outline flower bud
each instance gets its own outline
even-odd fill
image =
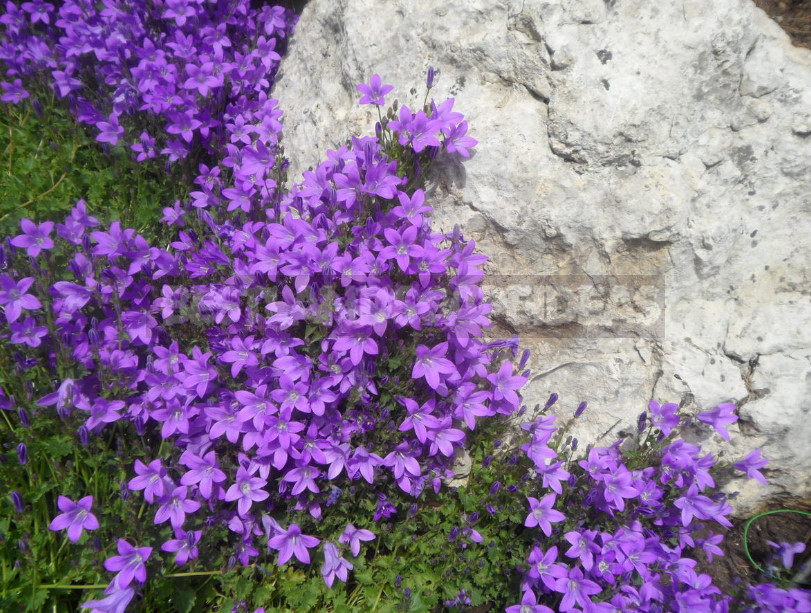
[[[433,66],[429,66],[428,70],[427,79],[427,88],[430,89],[433,87],[435,72]]]
[[[645,430],[647,423],[647,412],[643,411],[639,416],[638,421],[637,428],[638,426],[638,432],[641,433]]]
[[[500,481],[495,481],[491,486],[489,492],[491,496],[495,495],[499,490],[501,486],[501,485]]]
[[[586,409],[588,405],[588,402],[584,401],[579,404],[579,405],[574,415],[575,418],[579,418],[583,413]]]
[[[448,542],[453,542],[458,536],[459,532],[459,528],[456,526],[454,526],[451,531],[448,537]]]
[[[26,428],[30,427],[30,421],[28,413],[25,408],[21,407],[18,409],[18,413],[22,426]]]
[[[83,446],[87,446],[89,443],[89,433],[86,426],[82,425],[77,429],[76,433],[80,441]]]
[[[25,443],[19,443],[17,447],[17,452],[19,464],[23,465],[27,464],[27,447]]]
[[[556,393],[552,393],[546,403],[544,408],[547,409],[553,406],[557,401],[559,397],[560,396]]]
[[[16,512],[21,513],[23,510],[23,502],[21,494],[16,490],[10,493],[10,497],[15,508]]]
[[[578,446],[578,440],[577,438],[573,438],[571,444],[572,450],[575,451],[577,450]]]

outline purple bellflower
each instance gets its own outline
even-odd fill
[[[555,493],[550,493],[540,500],[532,497],[527,497],[530,507],[530,513],[523,524],[527,527],[533,527],[538,526],[547,537],[551,537],[552,524],[566,520],[566,516],[553,508],[556,498]]]
[[[360,84],[355,87],[363,94],[358,104],[371,104],[379,106],[385,105],[385,95],[394,89],[392,85],[383,85],[381,78],[378,74],[374,74],[371,79],[369,84]]]
[[[287,530],[275,535],[268,542],[269,549],[279,550],[278,566],[285,564],[293,555],[301,562],[306,564],[310,564],[310,557],[308,549],[317,546],[321,540],[317,538],[302,534],[301,530],[297,524],[291,524]]]
[[[741,461],[734,463],[734,468],[738,470],[746,473],[748,479],[755,479],[764,485],[767,485],[767,481],[760,471],[763,468],[767,465],[769,460],[762,456],[762,451],[758,449],[752,451]]]
[[[696,416],[698,420],[713,426],[721,437],[728,441],[730,440],[729,433],[725,427],[738,421],[738,416],[734,413],[736,406],[731,403],[725,403],[719,405],[710,411],[700,413]]]
[[[105,590],[106,597],[99,600],[91,600],[81,604],[81,608],[87,608],[92,610],[91,613],[125,613],[127,607],[135,594],[135,590],[131,587],[119,586],[119,575],[111,582]]]
[[[769,545],[777,550],[777,555],[781,556],[781,561],[785,569],[792,569],[795,554],[801,553],[805,551],[805,544],[801,542],[790,543],[782,542],[780,544],[770,541],[766,541]]]
[[[680,420],[677,414],[679,406],[674,403],[667,403],[660,406],[656,401],[650,401],[649,408],[651,415],[651,421],[653,425],[660,428],[664,436],[669,436],[673,429],[679,425]]]
[[[324,546],[324,563],[321,569],[321,573],[327,586],[331,588],[336,577],[345,583],[348,577],[348,571],[354,568],[353,564],[341,557],[338,549],[333,543],[326,543]]]
[[[6,318],[9,323],[16,322],[19,318],[23,309],[28,310],[36,310],[42,307],[40,301],[34,296],[27,293],[35,280],[30,277],[26,277],[17,282],[7,274],[2,274],[0,277],[0,306],[4,306],[4,310]]]
[[[117,543],[117,547],[119,555],[107,559],[104,563],[105,570],[118,573],[116,578],[118,587],[125,588],[132,582],[133,578],[139,583],[143,584],[146,580],[147,573],[145,563],[150,556],[152,551],[151,547],[136,548],[131,545],[124,539],[119,539]]]
[[[11,240],[11,244],[20,248],[26,249],[27,254],[31,257],[37,257],[42,250],[51,249],[54,247],[53,240],[49,236],[54,226],[54,222],[44,222],[38,225],[28,219],[21,219],[22,235],[17,236]]]
[[[76,503],[64,496],[59,496],[57,502],[58,506],[62,513],[52,520],[48,528],[53,531],[67,529],[68,537],[70,541],[75,543],[79,540],[84,529],[90,530],[99,529],[99,523],[95,516],[90,512],[93,502],[93,496],[87,496],[82,498]]]
[[[339,543],[344,544],[349,543],[353,556],[358,557],[360,550],[360,545],[361,541],[370,541],[376,538],[373,532],[365,529],[358,529],[352,524],[348,524],[339,538]]]
[[[553,613],[553,610],[537,602],[537,597],[532,589],[525,589],[522,597],[521,604],[513,605],[506,608],[506,613]]]
[[[237,482],[230,486],[223,500],[230,501],[238,500],[238,512],[241,517],[247,514],[253,502],[263,501],[269,497],[269,493],[263,489],[267,484],[266,480],[256,477],[252,477],[248,471],[243,467],[238,468],[236,477]]]

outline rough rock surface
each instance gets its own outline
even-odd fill
[[[558,411],[567,417],[582,399],[591,406],[574,431],[583,442],[609,442],[615,434],[631,430],[650,399],[679,402],[691,413],[731,400],[739,404],[741,423],[732,427],[732,446],[719,447],[733,460],[760,445],[769,459],[769,489],[740,482],[739,512],[773,496],[811,496],[811,124],[811,51],[792,47],[785,33],[749,0],[683,0],[663,3],[644,0],[392,0],[312,0],[306,7],[283,67],[278,94],[285,116],[285,141],[293,179],[350,136],[370,134],[377,116],[374,108],[357,106],[356,84],[379,72],[400,102],[419,107],[429,64],[439,71],[432,98],[454,96],[480,146],[463,167],[440,167],[431,185],[436,225],[448,232],[456,222],[491,260],[489,267],[498,334],[517,333],[532,351],[533,376],[524,395],[529,406],[543,402],[553,390],[561,395]]]

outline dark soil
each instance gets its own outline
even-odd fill
[[[782,564],[778,558],[772,558],[775,551],[766,541],[792,543],[803,542],[807,549],[794,557],[793,573],[788,574],[793,577],[803,563],[811,564],[811,517],[794,513],[778,513],[761,517],[753,521],[748,531],[748,544],[751,557],[762,568],[767,568],[770,562],[782,569]],[[734,527],[726,534],[721,547],[725,554],[723,557],[714,556],[711,564],[707,563],[706,558],[700,554],[699,571],[706,573],[713,577],[713,582],[723,593],[732,595],[739,591],[739,584],[754,584],[771,581],[755,568],[746,556],[743,539],[745,525],[749,518],[740,518],[733,521]],[[811,512],[811,505],[796,503],[791,505],[771,507],[765,510],[796,509]],[[811,585],[806,583],[795,587],[811,589]]]
[[[811,0],[754,0],[755,4],[762,9],[779,24],[789,35],[794,45],[811,49]]]

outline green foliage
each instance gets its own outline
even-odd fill
[[[48,89],[31,87],[32,98],[39,95],[40,113],[29,99],[17,105],[1,104],[0,123],[0,236],[19,234],[19,219],[26,217],[40,222],[49,220],[61,222],[79,198],[88,202],[88,211],[104,222],[119,219],[125,227],[134,228],[149,239],[168,239],[164,223],[160,222],[163,207],[187,196],[190,181],[178,180],[184,172],[183,165],[173,169],[174,177],[167,174],[162,164],[155,160],[136,162],[131,152],[123,144],[112,147],[95,142],[85,127],[77,122],[73,114]]]

